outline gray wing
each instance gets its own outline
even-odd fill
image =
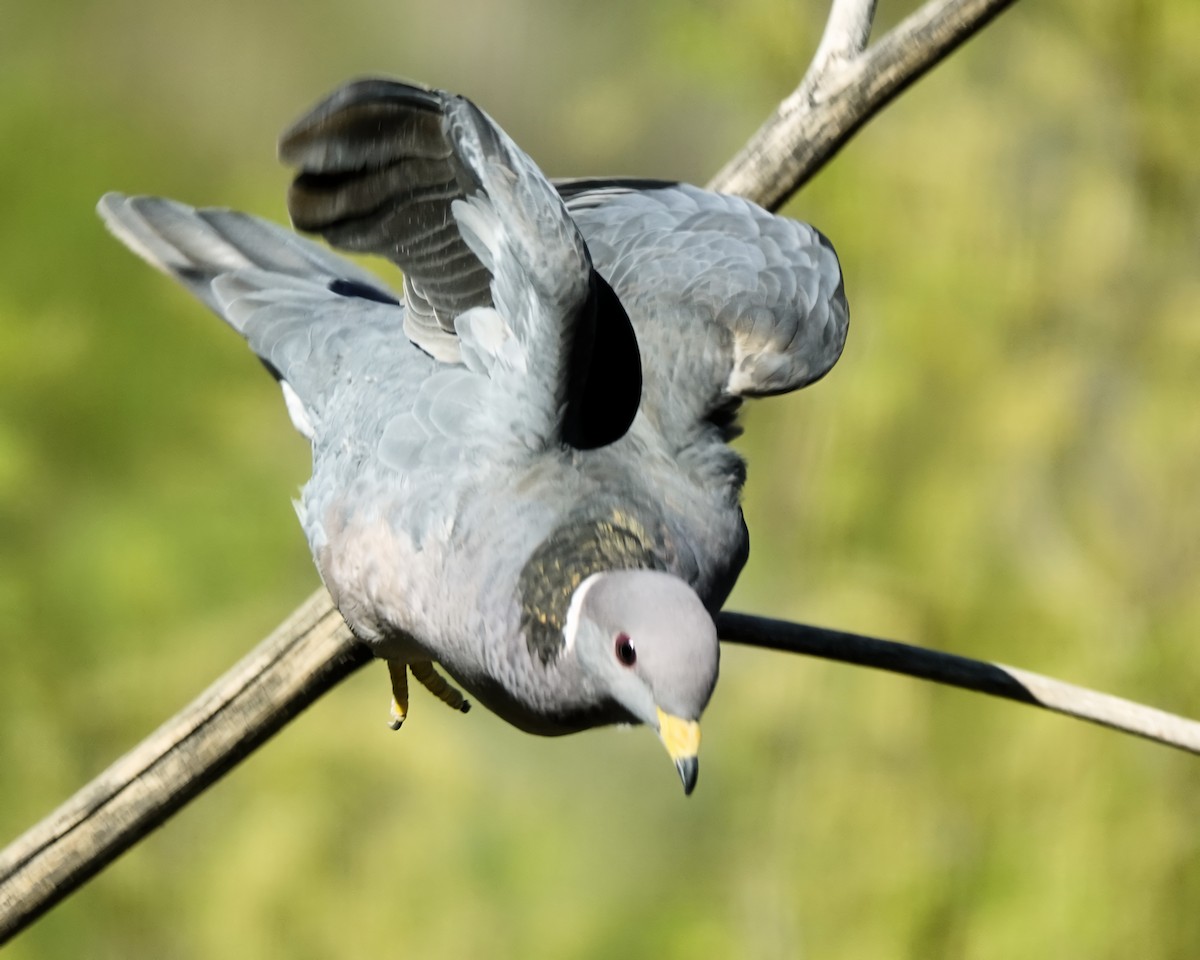
[[[461,157],[447,127],[455,122],[444,109],[451,102],[438,92],[369,79],[343,86],[285,131],[280,140],[280,159],[301,170],[288,191],[288,210],[297,229],[320,234],[337,248],[389,257],[404,270],[405,297],[409,312],[405,326],[411,338],[430,354],[450,363],[461,360],[453,321],[472,307],[492,306],[491,275],[460,233],[451,207],[480,188],[479,180],[467,159]]]
[[[631,315],[643,352],[646,379],[644,411],[680,443],[699,425],[721,420],[740,398],[767,396],[802,388],[823,376],[839,358],[848,328],[849,315],[837,256],[826,238],[809,225],[772,214],[741,198],[717,194],[688,185],[620,179],[567,181],[557,184],[591,251],[597,269],[604,274]]]
[[[505,445],[527,447],[538,442],[522,424],[496,421],[512,411],[496,398],[497,384],[479,371],[487,366],[520,366],[521,358],[483,316],[476,314],[462,342],[472,361],[467,366],[441,364],[410,342],[403,332],[404,307],[372,276],[329,251],[278,226],[241,213],[220,209],[198,209],[156,197],[127,197],[115,193],[104,196],[97,209],[111,231],[152,265],[174,277],[238,331],[281,384],[292,422],[317,448],[317,458],[331,450],[351,450],[412,482],[444,482],[446,471],[485,451],[502,457]]]
[[[397,299],[370,273],[281,227],[242,213],[223,209],[197,209],[162,198],[109,193],[102,198],[97,208],[107,227],[132,250],[156,268],[172,276],[240,333],[280,382],[294,425],[313,441],[341,379],[336,375],[359,357],[377,357],[385,350],[397,358],[393,363],[409,363],[423,368],[412,375],[425,376],[433,362],[409,344],[402,331],[404,310]]]
[[[642,386],[636,339],[620,302],[593,269],[587,248],[558,195],[535,165],[492,120],[467,99],[397,81],[366,78],[339,89],[284,133],[279,147],[282,160],[300,169],[287,198],[296,227],[321,234],[336,247],[388,256],[404,270],[408,336],[426,352],[449,363],[464,362],[498,384],[497,398],[521,406],[511,411],[527,434],[585,449],[606,445],[622,436],[635,416]]]
[[[520,365],[521,357],[478,313],[462,341],[472,360],[466,365],[442,364],[410,342],[403,332],[404,308],[376,278],[320,246],[278,226],[241,213],[220,209],[198,209],[156,197],[127,197],[113,193],[102,198],[97,209],[111,232],[152,265],[176,279],[240,333],[280,383],[292,422],[314,445],[314,472],[298,511],[319,564],[330,504],[342,510],[379,508],[375,498],[380,490],[397,490],[400,500],[388,516],[415,544],[453,518],[455,490],[471,461],[494,461],[516,446],[526,450],[538,441],[520,422],[507,422],[514,409],[496,396],[497,385],[480,366]]]

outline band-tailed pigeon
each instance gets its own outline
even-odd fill
[[[770,214],[749,202],[677,183],[643,180],[550,181],[488,116],[462,97],[391,80],[367,79],[342,87],[283,134],[280,157],[299,170],[287,198],[294,225],[343,250],[381,254],[403,269],[403,301],[372,273],[285,229],[236,211],[191,208],[165,199],[107,194],[98,209],[111,231],[152,265],[174,277],[238,331],[280,383],[292,421],[313,445],[313,473],[296,507],[321,576],[350,627],[391,669],[395,727],[408,709],[407,670],[452,706],[467,708],[463,696],[434,670],[435,663],[488,708],[523,730],[551,736],[616,722],[647,724],[658,732],[690,793],[697,775],[698,721],[717,679],[719,652],[713,620],[747,558],[748,539],[739,504],[745,465],[729,445],[741,399],[795,390],[824,375],[841,353],[849,320],[839,265],[829,242],[810,226]]]

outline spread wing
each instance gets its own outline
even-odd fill
[[[486,375],[496,386],[494,401],[521,407],[512,411],[527,435],[588,450],[611,443],[624,434],[636,413],[641,393],[641,369],[636,340],[622,304],[592,265],[588,250],[559,196],[534,164],[490,118],[465,98],[396,81],[369,78],[342,87],[285,132],[279,145],[282,159],[299,170],[287,200],[296,227],[320,234],[338,248],[387,256],[405,271],[405,334],[430,356]]]
[[[730,412],[743,397],[769,396],[801,388],[822,377],[841,356],[850,317],[837,256],[826,238],[808,224],[777,216],[741,198],[717,194],[687,185],[654,180],[567,180],[556,184],[590,249],[597,270],[605,276],[629,312],[642,348],[646,381],[642,409],[671,440],[682,445],[700,425],[720,421],[732,428]]]
[[[280,383],[292,422],[314,445],[314,477],[306,487],[299,513],[315,555],[326,541],[329,504],[371,510],[381,505],[361,492],[364,483],[398,493],[388,519],[413,544],[442,529],[455,512],[455,496],[480,460],[494,462],[508,451],[534,448],[543,439],[526,431],[518,406],[497,395],[497,384],[479,366],[519,367],[523,358],[478,315],[461,338],[469,364],[442,364],[410,342],[403,331],[405,308],[375,277],[327,249],[284,228],[236,211],[194,208],[162,198],[104,196],[97,207],[109,230],[150,264],[172,276],[240,333]]]
[[[232,210],[196,209],[168,199],[112,193],[103,196],[97,209],[109,230],[155,268],[173,277],[241,334],[282,386],[288,410],[298,431],[315,441],[342,379],[336,375],[352,366],[356,357],[394,353],[397,363],[413,366],[407,375],[418,380],[428,375],[433,361],[408,345],[402,333],[404,309],[379,279],[324,248],[277,225]],[[408,347],[396,353],[397,342]]]

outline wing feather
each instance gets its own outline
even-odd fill
[[[405,271],[406,333],[422,350],[447,363],[465,361],[457,319],[477,309],[495,309],[512,338],[482,337],[470,345],[472,367],[496,379],[496,398],[521,405],[520,423],[545,446],[562,442],[583,450],[611,443],[626,432],[640,400],[641,372],[636,342],[623,308],[593,271],[588,251],[561,198],[534,164],[489,117],[467,99],[397,81],[366,79],[342,87],[292,126],[280,139],[280,157],[299,170],[287,200],[296,227],[321,234],[336,247],[388,256]],[[483,359],[490,343],[503,343],[510,362],[514,349],[524,354],[524,363],[495,364]]]
[[[647,359],[644,405],[647,415],[681,445],[699,428],[720,419],[734,429],[727,411],[742,398],[772,395],[804,387],[823,376],[840,356],[850,319],[838,259],[827,239],[809,225],[774,215],[741,198],[716,194],[687,185],[608,180],[571,182],[559,188],[591,251],[596,268],[609,281],[628,310]]]

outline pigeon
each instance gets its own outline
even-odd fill
[[[455,709],[468,709],[467,694],[522,731],[556,736],[608,724],[646,725],[658,734],[690,795],[698,775],[699,722],[718,677],[719,647],[714,620],[748,557],[748,535],[740,506],[745,464],[732,447],[741,401],[801,388],[826,374],[842,352],[849,319],[840,266],[830,242],[810,225],[776,216],[743,199],[676,182],[627,178],[550,181],[490,117],[465,97],[397,80],[370,77],[343,85],[282,134],[279,157],[297,171],[286,201],[294,227],[346,252],[382,256],[402,270],[402,292],[316,241],[248,214],[145,196],[105,195],[97,210],[112,233],[153,266],[173,277],[239,333],[280,385],[292,424],[312,445],[313,470],[295,506],[322,580],[353,633],[389,666],[392,726],[399,727],[409,710],[408,675]]]

